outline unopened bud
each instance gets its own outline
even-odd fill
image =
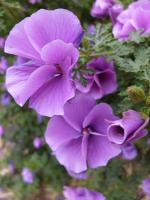
[[[127,91],[130,98],[133,102],[138,103],[139,103],[145,100],[145,95],[144,90],[140,87],[135,86],[132,86],[128,87]]]

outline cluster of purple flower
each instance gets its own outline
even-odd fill
[[[150,1],[148,0],[139,0],[130,4],[128,8],[124,10],[123,6],[116,0],[96,0],[91,10],[91,15],[94,17],[101,18],[106,16],[110,16],[112,20],[114,26],[113,29],[113,33],[114,37],[119,39],[121,40],[125,40],[129,38],[131,32],[137,31],[141,31],[141,35],[148,33],[150,33],[150,24],[149,20],[150,14]]]
[[[6,75],[6,86],[8,91],[19,105],[22,106],[29,100],[29,107],[34,109],[41,115],[51,117],[46,130],[45,137],[46,141],[58,160],[67,170],[72,175],[79,178],[85,177],[88,168],[95,168],[107,165],[109,160],[123,153],[124,157],[128,159],[133,159],[137,153],[132,143],[136,140],[146,135],[147,131],[145,128],[149,122],[149,119],[143,119],[138,112],[131,110],[124,112],[122,119],[114,115],[111,106],[105,103],[96,104],[96,100],[117,90],[117,80],[113,62],[108,60],[104,57],[95,58],[88,62],[85,69],[94,71],[91,73],[86,73],[82,75],[86,81],[86,85],[84,85],[78,80],[73,80],[72,74],[79,57],[79,53],[78,48],[83,36],[83,29],[77,17],[71,12],[65,9],[47,10],[42,9],[23,20],[12,29],[5,43],[5,52],[22,57],[23,61],[17,63],[8,69]],[[113,32],[115,37],[124,39],[128,37],[130,31],[145,28],[144,33],[148,32],[147,19],[149,12],[145,13],[141,9],[150,6],[150,2],[146,0],[136,2],[129,6],[127,10],[123,11],[123,7],[112,0],[97,0],[92,10],[92,15],[100,17],[107,15],[109,13],[113,20],[114,26]],[[105,198],[96,192],[90,191],[84,188],[75,189],[65,188],[64,196],[70,200],[79,199],[95,199],[104,200]],[[140,17],[138,13],[142,13],[146,22],[136,25],[136,17]],[[22,172],[24,178],[28,173],[30,182],[33,178],[27,169]],[[38,149],[42,141],[36,138],[33,143]],[[131,150],[132,154],[128,155]]]

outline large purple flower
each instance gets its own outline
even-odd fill
[[[72,69],[78,59],[79,54],[76,48],[80,42],[83,34],[83,30],[77,17],[71,12],[65,9],[47,10],[41,9],[29,17],[26,18],[19,23],[13,28],[8,37],[5,44],[5,52],[23,57],[30,60],[28,62],[9,68],[6,75],[6,85],[9,92],[20,106],[23,106],[28,99],[30,107],[35,109],[39,114],[47,116],[52,116],[56,114],[61,115],[63,114],[63,107],[67,100],[71,98],[75,95],[74,88],[70,75]]]
[[[115,91],[117,87],[116,74],[114,68],[113,62],[111,61],[112,62],[107,61],[105,57],[99,57],[93,59],[89,62],[87,64],[87,68],[88,70],[92,70],[96,71],[92,74],[83,74],[84,78],[87,80],[87,84],[86,85],[82,85],[79,81],[76,81],[76,88],[82,92],[90,94],[93,98],[97,99],[102,97],[107,94],[111,93]]]
[[[64,116],[55,116],[49,121],[47,129],[45,135],[46,141],[53,151],[59,162],[66,167],[69,172],[79,173],[83,172],[87,170],[87,166],[91,168],[95,168],[101,166],[105,166],[109,160],[116,156],[120,153],[120,148],[110,142],[107,137],[107,131],[108,125],[107,120],[115,120],[116,118],[113,114],[111,107],[107,103],[102,103],[96,106],[95,100],[88,95],[79,94],[74,98],[66,103],[64,107]]]
[[[64,193],[63,191],[64,196],[66,199],[67,200],[106,200],[106,199],[103,195],[102,193],[97,192],[93,190],[90,190],[86,188],[82,187],[74,188],[76,187],[69,187],[65,186],[64,189]]]
[[[119,39],[128,39],[131,32],[139,30],[142,30],[142,34],[149,33],[150,33],[150,1],[148,0],[140,0],[136,2],[134,2],[131,4],[130,4],[128,8],[122,12],[120,14],[117,18],[117,21],[115,25],[114,24],[113,32],[114,36]]]
[[[131,142],[140,138],[146,135],[148,132],[145,128],[145,126],[149,123],[149,119],[145,119],[147,120],[141,118],[140,113],[137,112],[133,110],[129,110],[123,113],[123,118],[118,120],[107,122],[110,123],[110,124],[107,131],[108,138],[111,142],[116,144],[123,145],[129,142]]]

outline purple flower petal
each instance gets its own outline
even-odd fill
[[[113,113],[112,109],[108,104],[104,103],[101,103],[97,105],[92,109],[91,110],[87,115],[83,123],[83,126],[84,128],[90,126],[94,129],[91,130],[101,134],[102,135],[106,135],[106,133],[108,125],[107,120],[113,120],[117,119],[117,117],[113,115]]]
[[[63,191],[64,196],[66,199],[67,200],[106,200],[106,199],[103,195],[102,193],[94,191],[95,190],[88,190],[87,188],[79,187],[78,188],[70,187],[65,186],[64,189],[64,193]]]
[[[80,173],[86,170],[87,170],[87,168],[86,157],[83,155],[82,150],[82,137],[81,137],[77,139],[74,139],[64,145],[63,145],[54,152],[56,156],[60,163],[66,167],[68,171],[72,171],[76,173]]]
[[[7,70],[6,79],[6,85],[7,89],[9,92],[14,98],[17,103],[21,106],[23,106],[26,101],[45,83],[48,79],[53,77],[56,71],[56,70],[54,67],[46,65],[38,68],[36,66],[32,65],[31,66],[27,65],[21,65],[23,66],[12,67]]]
[[[38,113],[45,116],[62,115],[63,115],[64,111],[63,107],[66,102],[73,97],[74,97],[75,93],[72,81],[71,81],[69,76],[59,76],[49,80],[49,82],[45,84],[30,98],[29,105],[30,108],[34,108]]]
[[[79,94],[73,99],[65,104],[64,109],[64,117],[67,122],[75,129],[79,131],[81,131],[83,126],[82,125],[84,120],[86,116],[94,106],[96,101],[87,95],[83,95],[85,96]]]
[[[75,139],[81,137],[81,134],[75,130],[71,127],[69,125],[64,119],[63,117],[59,116],[55,116],[49,121],[45,135],[45,139],[48,144],[52,149],[54,151],[59,147],[72,139]]]
[[[39,60],[40,58],[39,54],[34,48],[30,42],[26,34],[25,27],[25,22],[29,19],[27,18],[26,18],[20,22],[21,23],[16,24],[12,30],[11,31],[5,43],[5,52],[11,54],[21,56],[26,58],[35,59]]]
[[[121,153],[121,149],[118,147],[117,147],[110,142],[108,141],[107,137],[103,136],[98,136],[92,135],[89,140],[88,153],[88,166],[92,168],[95,168],[99,166],[106,166],[109,160],[117,156]]]
[[[78,46],[79,42],[77,45],[76,41],[80,36],[83,32],[83,30],[77,17],[71,12],[67,10],[63,9],[59,9],[53,10],[54,11],[41,9],[35,13],[31,15],[31,17],[26,20],[25,27],[26,33],[31,43],[38,52],[40,52],[41,48],[48,43],[54,40],[59,39],[67,43],[73,43]]]
[[[122,152],[122,157],[127,160],[132,160],[136,158],[138,153],[136,148],[135,147],[132,143],[127,143],[124,147],[123,145]]]

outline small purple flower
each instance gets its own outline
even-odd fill
[[[108,140],[107,135],[107,131],[108,125],[107,120],[114,120],[118,118],[113,115],[113,113],[111,108],[108,104],[104,103],[97,105],[94,99],[88,95],[79,94],[74,98],[66,103],[64,107],[64,116],[55,116],[49,121],[45,135],[46,142],[48,143],[49,147],[51,147],[56,157],[61,164],[65,166],[67,170],[74,173],[79,173],[87,171],[87,167],[92,168],[96,168],[102,166],[106,166],[109,160],[116,156],[120,154],[121,150],[119,146],[113,144]]]
[[[43,138],[39,137],[35,137],[33,141],[33,146],[37,149],[41,148],[43,146],[44,142]]]
[[[113,121],[107,122],[110,124],[107,131],[108,138],[111,142],[116,144],[123,145],[129,142],[131,142],[145,136],[148,132],[145,128],[149,122],[149,119],[142,119],[140,113],[137,112],[133,110],[129,110],[123,113],[123,118],[115,121]]]
[[[22,173],[22,177],[24,182],[30,184],[33,182],[33,174],[31,170],[29,168],[25,167],[24,169],[23,167]]]
[[[148,196],[150,199],[150,178],[145,178],[142,183],[142,188],[143,190]]]
[[[138,153],[137,154],[137,150],[136,147],[131,143],[127,143],[127,144],[123,146],[122,151],[122,157],[127,160],[132,160],[136,158]]]
[[[91,35],[95,35],[96,33],[96,29],[95,25],[92,24],[88,26],[87,30],[87,34]]]
[[[11,67],[7,70],[6,77],[6,88],[20,106],[23,106],[28,99],[29,101],[29,106],[35,109],[39,114],[47,116],[59,115],[63,115],[63,106],[68,100],[75,96],[75,88],[71,79],[71,72],[78,59],[79,55],[77,48],[79,45],[83,35],[83,30],[77,17],[71,12],[65,9],[47,10],[42,9],[26,18],[19,23],[13,28],[8,37],[5,44],[5,52],[23,57],[29,60],[26,63]]]
[[[109,9],[115,4],[115,0],[96,0],[94,4],[93,5],[92,9],[91,10],[91,15],[94,17],[101,18],[109,15]]]
[[[15,169],[14,164],[15,163],[11,160],[10,160],[8,165],[10,173],[10,174],[14,174]]]
[[[8,62],[6,58],[2,56],[0,59],[0,74],[4,74],[7,69],[8,65]]]
[[[86,86],[81,84],[79,81],[76,81],[76,86],[79,91],[90,94],[94,99],[97,99],[102,97],[107,94],[109,94],[115,91],[117,87],[116,72],[115,74],[114,66],[112,61],[107,61],[105,57],[100,57],[93,59],[87,63],[87,70],[94,70],[95,72],[88,74],[83,74],[84,78],[88,81],[87,82]]]
[[[33,4],[40,3],[42,2],[42,0],[29,0],[29,3],[35,5]]]
[[[5,38],[4,37],[0,37],[0,48],[4,48]]]
[[[6,91],[5,93],[1,95],[0,99],[0,103],[4,106],[5,106],[9,105],[11,100],[10,96]]]
[[[142,30],[142,35],[146,33],[150,33],[150,1],[148,0],[140,0],[130,4],[128,8],[120,13],[121,14],[117,17],[117,21],[113,28],[113,31],[114,37],[119,39],[124,40],[129,38],[129,34],[134,31]]]
[[[0,125],[0,137],[4,135],[4,129],[2,125]]]
[[[77,187],[79,188],[65,186],[64,189],[64,193],[63,191],[64,196],[66,199],[67,200],[106,200],[106,199],[103,195],[102,193],[94,191],[95,190],[90,190],[86,188],[82,187]]]

